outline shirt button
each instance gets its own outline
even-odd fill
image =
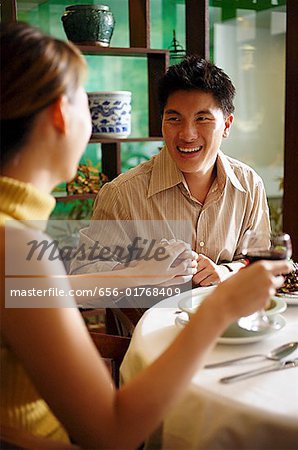
[[[200,247],[202,247],[206,244],[202,241],[200,241],[199,244]]]

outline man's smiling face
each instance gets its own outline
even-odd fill
[[[227,137],[233,120],[232,114],[225,118],[222,111],[211,93],[207,93],[199,90],[179,90],[169,96],[164,109],[162,124],[162,129],[163,135],[168,151],[180,170],[184,173],[197,173],[201,175],[208,172],[214,166],[223,137]]]

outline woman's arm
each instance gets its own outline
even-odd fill
[[[80,316],[75,308],[33,309],[2,309],[2,327],[4,338],[23,363],[38,390],[48,403],[55,414],[78,444],[93,448],[135,448],[160,422],[173,403],[177,401],[207,352],[228,324],[240,315],[248,314],[264,305],[273,289],[281,284],[282,280],[274,275],[288,270],[287,264],[282,262],[267,262],[255,264],[231,278],[218,287],[196,313],[190,323],[180,334],[170,347],[147,369],[117,392],[104,364],[98,355]],[[55,284],[54,278],[48,278],[49,287]],[[49,271],[45,265],[45,274]]]

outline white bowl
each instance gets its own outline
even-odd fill
[[[92,119],[92,136],[103,138],[124,138],[130,135],[131,131],[131,91],[110,91],[108,92],[88,92],[89,106]]]
[[[195,313],[197,309],[205,298],[207,296],[217,287],[215,286],[209,286],[207,287],[199,287],[187,292],[180,294],[180,299],[178,303],[178,307],[189,315],[189,317]]]

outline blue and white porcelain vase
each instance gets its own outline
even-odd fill
[[[131,91],[112,91],[108,92],[88,92],[89,105],[92,121],[92,136],[104,138],[124,138],[129,136],[131,132]]]

